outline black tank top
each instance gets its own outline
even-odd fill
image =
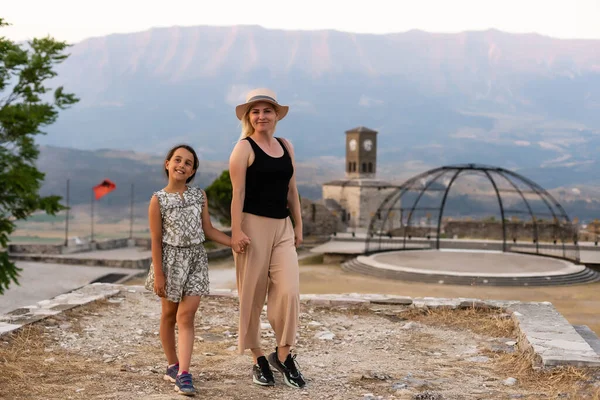
[[[245,196],[243,212],[266,217],[282,219],[289,216],[287,201],[289,182],[294,172],[291,158],[285,146],[280,138],[276,138],[279,143],[282,147],[284,152],[283,156],[277,158],[267,155],[250,137],[246,138],[252,147],[255,156],[252,164],[247,168],[246,175]]]

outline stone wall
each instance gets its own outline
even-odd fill
[[[472,239],[479,239],[502,240],[503,236],[502,225],[499,221],[447,221],[442,224],[441,238]],[[532,241],[534,237],[533,223],[529,222],[516,222],[508,221],[506,224],[506,237],[507,241],[513,241],[514,238],[518,241]],[[540,242],[552,242],[555,240],[560,241],[560,231],[553,224],[541,222],[537,224],[538,238]],[[406,230],[406,235],[413,237],[425,237],[429,236],[433,238],[437,236],[437,227],[432,227],[412,226]],[[577,226],[571,226],[570,229],[565,230],[563,234],[566,241],[572,241],[575,237],[577,230]],[[389,233],[396,237],[405,235],[405,227],[392,229]],[[585,240],[584,237],[579,237],[579,240]]]
[[[129,238],[122,238],[120,239],[109,239],[98,241],[93,243],[85,242],[77,245],[71,244],[66,247],[61,244],[37,244],[33,243],[13,244],[9,244],[8,249],[9,253],[14,254],[29,254],[48,255],[71,254],[95,250],[109,250],[128,247],[129,245]]]
[[[405,234],[407,237],[419,237],[419,238],[428,236],[435,237],[437,233],[436,229],[427,227],[414,226],[407,229],[405,233],[405,227],[397,228],[390,231],[390,235],[397,237],[404,237]]]
[[[25,254],[56,254],[54,255],[62,254],[62,245],[40,244],[8,244],[8,253]]]
[[[394,189],[387,189],[378,187],[374,185],[370,186],[357,181],[356,183],[345,185],[340,184],[330,185],[323,185],[323,197],[325,204],[336,213],[339,220],[350,228],[368,228],[372,218],[383,201]]]
[[[448,221],[443,224],[442,229],[445,237],[452,238],[482,238],[496,240],[502,240],[503,234],[501,221]],[[534,225],[530,222],[506,221],[506,239],[510,241],[514,239],[518,241],[528,241],[534,239]],[[555,239],[560,241],[561,233],[559,229],[554,225],[550,223],[538,222],[537,227],[538,240],[541,242],[551,242]],[[577,231],[577,227],[573,225],[563,232],[564,237],[566,241],[571,241],[576,237]]]
[[[324,236],[331,235],[332,233],[345,230],[345,224],[342,223],[341,219],[321,203],[317,202],[313,202],[303,197],[301,201],[303,226],[303,234],[306,236]]]
[[[110,250],[120,248],[124,248],[129,246],[129,239],[127,238],[124,238],[120,239],[112,239],[100,241],[96,242],[96,249],[99,250]]]
[[[375,187],[361,186],[358,219],[358,227],[368,228],[372,219],[383,202],[388,195],[396,189],[384,189]],[[395,206],[400,207],[399,202]]]
[[[151,249],[151,239],[149,238],[135,238],[135,246],[137,247],[141,247],[147,249]]]
[[[593,222],[589,223],[585,229],[580,231],[579,236],[581,241],[588,241],[598,243],[600,239],[600,221],[594,220]]]
[[[356,186],[328,185],[322,185],[324,203],[329,207],[330,207],[338,219],[345,225],[354,226],[354,219],[360,215],[360,187]]]

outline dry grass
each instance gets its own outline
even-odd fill
[[[114,305],[105,300],[101,300],[91,304],[68,311],[58,316],[58,320],[54,317],[26,326],[5,338],[0,344],[0,399],[27,399],[31,398],[60,399],[66,398],[63,392],[65,387],[71,387],[74,395],[79,387],[86,391],[84,397],[102,393],[102,388],[98,383],[104,380],[110,381],[115,378],[115,369],[99,372],[97,367],[92,367],[100,360],[90,360],[75,352],[69,352],[56,347],[51,334],[47,332],[49,326],[65,323],[70,324],[69,331],[75,334],[82,335],[81,319],[86,316],[97,315],[98,311]],[[35,397],[31,391],[31,383],[35,384]],[[52,352],[45,351],[53,346]]]
[[[45,353],[46,339],[44,334],[45,326],[29,325],[9,338],[9,345],[0,348],[0,361],[3,372],[0,376],[0,398],[12,398],[19,393],[25,395],[28,382],[35,382],[35,393],[50,398],[57,398],[56,387],[61,387],[70,376],[81,376],[87,368],[81,359],[73,354],[68,355],[64,352]],[[51,368],[47,367],[51,364]]]
[[[462,309],[437,308],[435,309],[410,309],[403,313],[402,317],[415,321],[434,326],[443,326],[455,329],[467,329],[477,334],[495,337],[516,337],[515,324],[508,314],[501,310],[491,309],[472,308]]]
[[[102,359],[95,356],[88,358],[76,352],[53,348],[52,352],[46,352],[46,347],[54,344],[45,332],[45,327],[40,325],[30,325],[10,337],[7,345],[0,345],[0,399],[24,400],[35,399],[50,399],[63,400],[67,398],[103,398],[106,394],[114,391],[115,386],[127,384],[132,378],[131,371],[140,370],[146,363],[143,359],[160,359],[162,354],[155,349],[144,349],[143,356],[130,358],[128,365],[120,367],[117,363],[105,364]],[[135,378],[136,385],[153,386],[157,393],[165,392],[161,381],[152,376]]]
[[[534,354],[530,351],[510,353],[496,352],[482,348],[481,352],[493,359],[496,367],[503,376],[508,376],[516,378],[519,386],[552,398],[587,399],[600,400],[600,387],[594,387],[592,383],[600,381],[600,370],[574,367],[557,367],[549,369],[534,368]],[[448,327],[454,329],[466,329],[481,335],[501,338],[516,337],[516,327],[512,319],[501,310],[473,308],[461,309],[441,308],[437,309],[409,309],[399,315],[403,318],[427,325]]]
[[[0,374],[0,396],[5,389],[8,389],[12,382],[22,380],[25,376],[24,371],[21,367],[21,363],[37,358],[43,353],[43,345],[44,341],[43,336],[43,327],[33,325],[29,325],[10,337],[9,338],[7,344],[3,344],[0,348],[0,364],[2,364],[2,374]]]
[[[600,387],[594,387],[593,382],[598,380],[600,373],[599,369],[578,368],[569,366],[544,369],[534,367],[532,350],[521,352],[509,353],[488,353],[506,374],[518,380],[518,385],[526,389],[542,393],[551,398],[589,399],[600,400]]]

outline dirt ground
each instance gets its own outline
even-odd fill
[[[301,293],[314,293],[318,294],[333,293],[372,293],[391,294],[415,297],[438,297],[455,298],[459,297],[495,300],[543,301],[551,302],[557,309],[571,324],[580,325],[587,325],[600,336],[600,283],[568,286],[526,287],[505,287],[457,286],[386,280],[342,271],[338,265],[302,265],[301,272]]]
[[[285,387],[278,375],[275,388],[257,387],[251,383],[251,359],[248,354],[240,356],[235,353],[237,325],[237,300],[233,298],[207,298],[202,303],[196,319],[196,340],[191,371],[200,394],[196,398],[227,399],[480,399],[600,398],[597,386],[600,376],[593,371],[562,369],[549,373],[534,372],[515,349],[514,326],[504,313],[469,310],[442,311],[426,313],[399,307],[381,306],[329,309],[303,305],[297,351],[299,366],[309,383],[303,391]],[[162,380],[166,364],[158,336],[160,304],[154,295],[130,290],[109,300],[86,306],[46,320],[0,341],[0,399],[166,399],[183,398],[173,393],[173,385]],[[262,331],[266,350],[274,349],[273,334],[266,324]],[[517,380],[512,386],[509,377]]]
[[[337,265],[327,265],[319,264],[319,257],[310,257],[301,261],[300,276],[300,288],[302,293],[309,294],[375,293],[399,295],[414,297],[478,298],[483,299],[531,301],[550,301],[572,325],[587,325],[600,336],[600,283],[568,286],[542,287],[504,287],[460,286],[417,283],[382,279],[344,271]],[[212,272],[211,281],[215,288],[235,289],[235,273],[232,259],[223,259],[209,263]],[[143,284],[143,279],[132,281],[132,284]]]

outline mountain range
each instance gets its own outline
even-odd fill
[[[94,151],[104,149],[162,155],[173,144],[186,141],[196,147],[205,162],[225,162],[241,130],[233,110],[250,88],[265,86],[277,91],[280,101],[291,106],[289,116],[278,125],[278,133],[293,141],[299,161],[329,171],[333,160],[341,160],[336,175],[343,176],[344,131],[362,125],[378,131],[379,169],[386,178],[401,180],[415,173],[444,164],[472,162],[496,165],[522,173],[547,188],[586,191],[600,187],[599,161],[600,145],[600,40],[563,40],[532,34],[511,34],[495,30],[449,34],[435,34],[419,31],[383,35],[361,34],[333,31],[296,31],[270,30],[255,26],[212,27],[208,26],[159,28],[137,33],[112,35],[84,40],[70,47],[71,56],[59,68],[57,82],[81,98],[81,103],[61,114],[57,123],[47,129],[48,135],[40,138],[41,144]],[[317,185],[324,180],[317,175],[311,183]]]

